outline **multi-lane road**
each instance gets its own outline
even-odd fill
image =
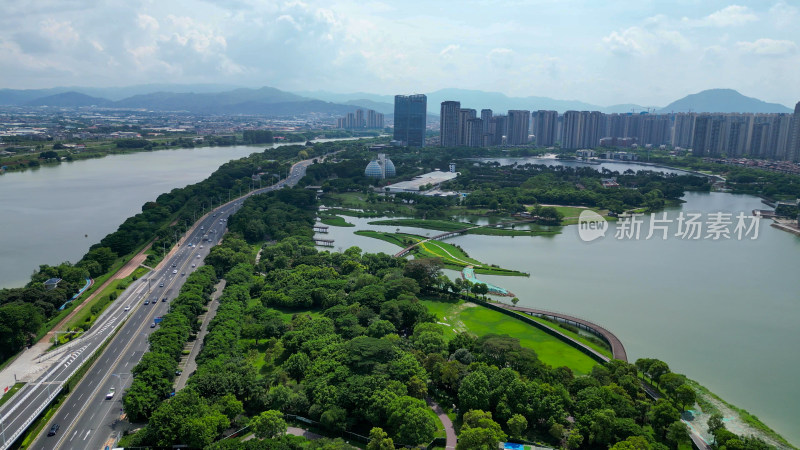
[[[122,413],[122,395],[132,382],[131,371],[148,349],[148,335],[155,330],[154,319],[166,313],[173,298],[177,296],[187,276],[201,264],[211,247],[220,241],[226,227],[228,217],[236,211],[245,197],[288,186],[293,186],[304,176],[306,168],[313,160],[305,160],[294,165],[285,179],[272,186],[253,191],[242,197],[222,205],[199,220],[183,239],[178,247],[153,271],[130,286],[99,318],[89,332],[62,349],[45,356],[56,361],[37,381],[26,386],[0,409],[0,449],[6,449],[20,436],[57,394],[62,384],[106,341],[111,338],[109,344],[87,373],[74,389],[31,446],[36,449],[102,449],[108,444],[112,444],[124,425],[120,420]],[[46,436],[53,423],[60,427],[54,436]],[[106,398],[113,387],[114,397]]]

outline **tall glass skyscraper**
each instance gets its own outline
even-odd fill
[[[409,96],[399,95],[395,95],[394,114],[394,130],[393,139],[404,143],[404,145],[416,147],[424,147],[425,139],[427,104],[427,97],[423,94],[418,94]]]

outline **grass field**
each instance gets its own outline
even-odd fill
[[[320,222],[326,225],[332,226],[343,227],[354,227],[354,224],[348,222],[342,217],[335,215],[319,214]]]
[[[448,232],[460,230],[476,226],[473,224],[466,222],[426,219],[389,219],[369,222],[370,225],[405,226]],[[546,230],[521,230],[506,228],[480,227],[471,229],[466,234],[505,236],[524,236],[557,234],[560,231]]]
[[[542,362],[554,367],[564,366],[568,367],[577,375],[583,375],[589,373],[596,362],[588,356],[567,344],[537,328],[496,311],[463,302],[445,302],[433,300],[421,300],[431,312],[435,314],[440,322],[448,324],[445,334],[446,339],[454,337],[456,332],[466,331],[480,336],[492,333],[497,334],[505,334],[519,339],[522,346],[534,350]]]
[[[560,327],[559,325],[539,317],[524,315],[524,317],[531,319],[551,328],[576,340],[602,354],[610,358],[613,356],[612,353],[608,347],[600,345],[585,338],[584,336],[567,329]]]
[[[496,275],[529,276],[525,273],[502,268],[483,263],[471,258],[461,248],[441,241],[430,240],[422,242],[412,251],[415,256],[441,258],[446,268],[458,270],[471,265],[475,267],[475,273]],[[355,234],[386,241],[404,248],[412,243],[423,241],[425,237],[410,234],[378,232],[369,230],[358,230]]]
[[[11,397],[25,385],[26,384],[22,382],[18,382],[11,386],[9,390],[3,394],[0,398],[0,406],[7,402]]]

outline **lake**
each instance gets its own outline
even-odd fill
[[[250,146],[205,147],[124,154],[64,163],[21,172],[10,172],[0,176],[0,213],[2,217],[2,232],[0,236],[0,287],[18,287],[27,283],[32,273],[41,264],[56,265],[65,261],[76,262],[88,251],[89,247],[117,229],[124,220],[140,211],[144,203],[155,200],[162,193],[204,180],[223,163],[277,146],[293,144],[281,144]],[[324,142],[332,140],[321,139],[314,142]]]
[[[800,334],[796,320],[800,317],[800,280],[797,275],[800,238],[769,226],[770,220],[760,219],[757,238],[750,239],[754,233],[738,238],[702,239],[695,240],[676,238],[678,213],[698,213],[707,221],[709,213],[750,214],[752,210],[764,207],[756,197],[714,192],[710,193],[687,193],[683,206],[667,209],[667,220],[673,220],[666,241],[658,231],[648,240],[650,220],[644,216],[640,239],[614,239],[620,223],[610,222],[605,237],[587,243],[580,239],[577,226],[565,227],[560,235],[535,237],[459,236],[446,241],[460,246],[478,261],[530,273],[530,278],[478,275],[479,279],[513,291],[522,305],[569,313],[607,327],[623,341],[631,362],[644,356],[665,360],[673,371],[686,374],[733,404],[756,415],[791,442],[800,443],[800,386],[795,379],[800,370]],[[367,225],[373,219],[345,218],[358,226],[351,228],[331,227],[326,238],[335,240],[335,251],[355,245],[368,252],[396,253],[400,248],[376,239],[353,235],[353,231],[367,229],[393,231],[398,227]],[[402,232],[433,236],[437,231],[399,227]],[[727,227],[733,233],[737,221]]]

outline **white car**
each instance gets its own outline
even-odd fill
[[[174,271],[171,273],[176,274],[179,272],[177,270],[172,270]]]
[[[114,396],[115,392],[115,388],[113,387],[112,386],[109,390],[109,391],[106,396],[106,400],[112,399]]]
[[[126,306],[124,309],[124,311],[128,311],[132,308],[130,306]]]
[[[196,258],[201,258],[201,256],[202,255],[198,254],[197,253]]]

